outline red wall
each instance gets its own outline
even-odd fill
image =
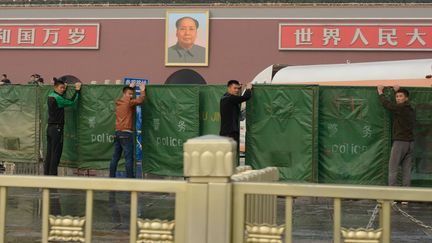
[[[25,83],[29,80],[29,76],[34,73],[39,73],[49,82],[53,76],[60,76],[64,74],[73,74],[85,82],[121,79],[126,76],[148,78],[151,83],[163,83],[170,74],[182,68],[190,68],[198,72],[210,83],[224,83],[230,79],[237,79],[243,82],[249,82],[262,70],[272,64],[289,64],[293,65],[306,64],[345,63],[347,59],[354,62],[427,58],[432,58],[432,52],[344,51],[278,51],[278,24],[291,22],[288,20],[276,20],[270,19],[262,20],[210,19],[210,34],[209,67],[165,67],[164,62],[165,32],[165,19],[141,19],[139,20],[51,20],[13,21],[1,20],[0,23],[100,23],[100,50],[14,50],[0,49],[0,73],[7,73],[13,83]],[[404,23],[416,23],[408,20]],[[426,20],[420,23],[428,23]]]

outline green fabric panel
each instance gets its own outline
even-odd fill
[[[46,145],[47,147],[47,127],[48,117],[47,102],[47,98],[50,92],[53,90],[51,85],[45,85],[37,87],[38,93],[38,97],[37,95],[39,108],[40,130],[40,139],[42,158],[45,158],[47,150]]]
[[[78,167],[78,144],[77,129],[78,109],[80,101],[80,98],[77,105],[65,108],[65,115],[64,138],[63,150],[60,165],[61,166],[74,168]],[[41,137],[43,149],[43,156],[45,159],[46,153],[46,133],[48,118],[48,108],[47,101],[49,93],[53,91],[53,85],[44,85],[38,87],[39,91],[39,108],[41,123]],[[71,98],[75,92],[75,88],[72,86],[68,86],[65,96],[67,98]]]
[[[142,163],[144,172],[168,176],[183,176],[183,144],[188,139],[199,136],[199,86],[183,85],[168,85],[164,86],[158,85],[151,86],[147,86],[146,91],[147,98],[143,105],[142,115],[143,117],[142,141],[143,149],[143,159]]]
[[[6,161],[19,162],[34,163],[38,162],[39,147],[39,143],[37,117],[37,90],[35,86],[2,85],[0,88],[0,161]]]
[[[199,101],[200,123],[200,135],[205,135],[212,134],[219,135],[220,127],[220,106],[219,102],[221,97],[226,91],[226,85],[206,85],[200,87]]]
[[[64,138],[63,152],[61,159],[60,166],[75,168],[79,166],[78,140],[77,131],[78,133],[78,121],[79,107],[80,99],[78,99],[77,104],[69,107],[64,107],[65,113]],[[65,97],[67,98],[71,98],[75,92],[75,88],[71,85],[67,90]]]
[[[377,92],[375,87],[320,87],[319,126],[319,182],[326,183],[360,184],[377,185],[386,185],[389,154],[391,143],[390,139],[391,133],[389,116],[388,112],[384,109],[379,101]]]
[[[116,100],[122,96],[122,91],[123,85],[83,85],[81,91],[79,105],[79,114],[77,135],[79,143],[78,144],[79,163],[78,167],[84,169],[109,169],[111,159],[114,149],[114,137],[116,116],[115,105]],[[122,170],[123,166],[119,164],[118,169]],[[121,161],[124,161],[123,156]]]
[[[412,185],[417,186],[425,186],[432,187],[432,89],[428,88],[407,88],[410,93],[410,101],[416,112],[416,121],[414,133],[415,139],[413,159],[412,180]]]
[[[247,104],[247,111],[246,156],[246,164],[251,165],[255,169],[259,169],[271,166],[278,167],[281,180],[304,181],[316,181],[316,156],[317,146],[316,141],[317,101],[318,87],[316,86],[260,85],[255,85],[253,89],[252,97]]]

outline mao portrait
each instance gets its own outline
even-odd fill
[[[208,16],[208,10],[200,10],[180,11],[168,10],[166,18],[166,25],[165,66],[208,66],[208,35],[209,31]]]

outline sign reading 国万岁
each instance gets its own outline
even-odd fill
[[[3,49],[99,49],[99,23],[91,24],[20,24],[0,24],[0,48]]]

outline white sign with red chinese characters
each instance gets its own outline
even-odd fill
[[[432,24],[285,24],[281,23],[279,26],[279,50],[372,50],[395,51],[432,51]]]
[[[0,49],[99,49],[99,24],[24,24],[18,23],[20,24],[0,24]]]

